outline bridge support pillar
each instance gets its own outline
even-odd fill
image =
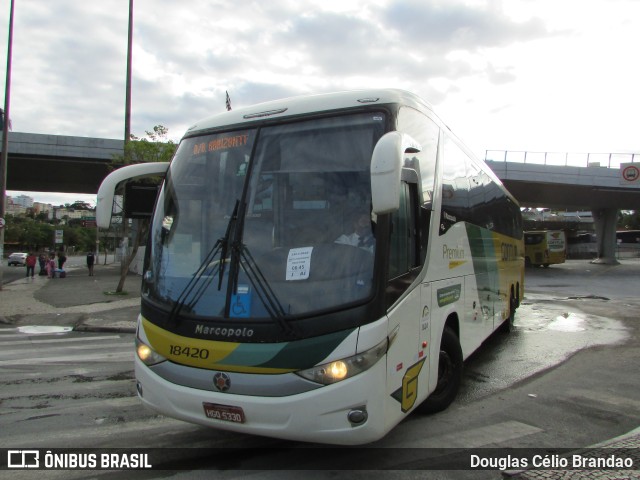
[[[597,236],[597,258],[591,263],[600,264],[616,265],[620,263],[616,260],[616,232],[617,216],[618,210],[613,208],[607,208],[603,209],[593,209],[592,213],[594,220],[595,231]]]

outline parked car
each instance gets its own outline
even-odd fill
[[[26,265],[26,259],[28,255],[27,253],[13,253],[9,255],[8,260],[8,264],[9,266],[16,265],[22,265],[22,266]]]

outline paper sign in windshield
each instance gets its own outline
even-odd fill
[[[303,247],[301,248],[294,248],[290,250],[287,258],[286,277],[286,281],[303,280],[309,278],[310,268],[310,261],[313,247]]]

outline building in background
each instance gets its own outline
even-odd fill
[[[14,205],[18,205],[27,208],[32,208],[34,203],[34,199],[31,197],[24,195],[20,195],[16,197],[10,197]]]

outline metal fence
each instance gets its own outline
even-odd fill
[[[502,150],[485,150],[485,161],[510,162],[561,166],[590,167],[596,167],[619,168],[620,164],[627,163],[640,162],[640,153],[579,153],[557,152],[518,151]]]

